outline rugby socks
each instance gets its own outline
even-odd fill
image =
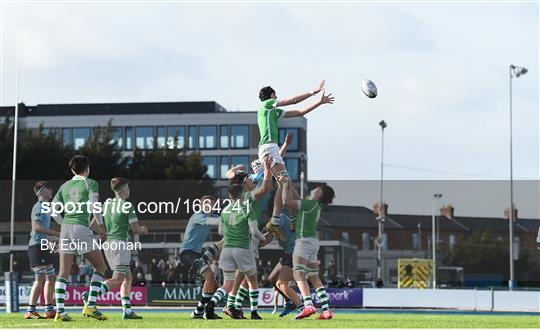
[[[273,215],[271,218],[271,223],[275,226],[279,226],[279,222],[280,218],[278,214],[278,216]]]
[[[101,285],[99,295],[102,295],[108,292],[109,290],[109,289],[106,283],[104,281]]]
[[[233,308],[235,303],[236,295],[233,295],[229,293],[227,297],[227,302],[226,307],[229,309]]]
[[[65,313],[64,305],[65,297],[65,293],[67,285],[67,280],[66,280],[62,278],[58,277],[55,282],[55,297],[57,309],[57,313],[62,317]]]
[[[104,278],[103,274],[99,272],[94,272],[94,273],[91,278],[90,283],[90,289],[89,291],[87,307],[94,308],[96,307],[96,302],[97,298],[101,292],[101,289]]]
[[[27,312],[36,312],[36,305],[28,305]]]
[[[324,287],[321,287],[316,289],[316,293],[321,305],[323,311],[325,311],[329,310],[328,297],[327,293]]]
[[[303,298],[304,302],[304,304],[306,307],[311,306],[313,306],[313,302],[311,297],[309,294],[308,296],[304,296]]]
[[[212,245],[208,247],[204,253],[202,258],[207,262],[215,258],[215,256],[219,253],[219,249],[217,245],[216,244],[212,244]]]
[[[258,303],[259,291],[258,289],[254,290],[249,289],[249,295],[251,311],[257,311]]]
[[[235,308],[240,309],[242,308],[243,303],[246,298],[248,298],[248,289],[242,286],[240,286],[237,292],[235,302]]]
[[[129,314],[133,311],[131,310],[130,297],[128,296],[125,296],[121,297],[121,302],[124,315],[125,314]]]
[[[210,303],[211,303],[215,306],[218,304],[227,293],[223,288],[219,288],[214,294],[210,301]]]
[[[54,310],[53,305],[51,304],[47,304],[45,308],[45,312],[53,312]]]
[[[201,315],[203,314],[205,305],[210,301],[213,295],[212,293],[203,293],[201,299],[200,299],[194,312],[197,315]]]

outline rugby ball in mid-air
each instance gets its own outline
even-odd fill
[[[365,95],[370,98],[374,98],[377,96],[378,92],[377,87],[374,82],[368,79],[364,79],[363,81],[362,79],[362,90]]]

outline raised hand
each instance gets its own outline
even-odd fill
[[[284,143],[288,145],[292,144],[293,140],[294,140],[294,136],[293,133],[288,133],[285,138],[285,139]]]
[[[333,104],[335,99],[332,95],[332,93],[331,93],[327,95],[326,96],[324,91],[319,102],[322,106],[322,104]]]
[[[317,86],[313,89],[313,93],[316,94],[320,92],[320,91],[324,89],[325,84],[325,80],[322,80],[318,86]]]

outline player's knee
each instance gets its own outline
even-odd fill
[[[276,284],[276,286],[277,286],[279,290],[283,291],[287,289],[288,285],[288,283],[286,281],[278,280]]]

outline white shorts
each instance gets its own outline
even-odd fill
[[[221,253],[219,260],[219,267],[225,272],[234,272],[238,270],[243,273],[250,273],[256,272],[256,264],[255,259],[250,249],[238,248],[224,247]]]
[[[293,262],[296,256],[307,260],[307,264],[316,264],[318,260],[319,242],[318,238],[299,238],[295,240],[295,245],[293,253]]]
[[[260,240],[256,237],[253,234],[251,237],[250,248],[251,252],[255,259],[259,259],[259,250]]]
[[[78,224],[62,224],[61,226],[59,244],[58,248],[59,254],[65,254],[82,255],[97,249],[94,243],[95,238],[92,229],[86,226]],[[95,242],[99,244],[99,241]]]
[[[260,146],[259,149],[258,155],[260,160],[263,165],[264,163],[264,158],[267,154],[268,155],[272,158],[272,167],[276,164],[284,164],[284,162],[282,158],[279,153],[279,146],[275,143],[269,143]]]
[[[130,265],[131,261],[131,250],[127,249],[124,244],[118,244],[118,249],[104,249],[104,253],[111,270],[120,272],[121,273],[127,274],[126,269],[129,270]],[[111,242],[119,243],[124,241],[116,240],[107,240],[108,243],[113,243]]]

